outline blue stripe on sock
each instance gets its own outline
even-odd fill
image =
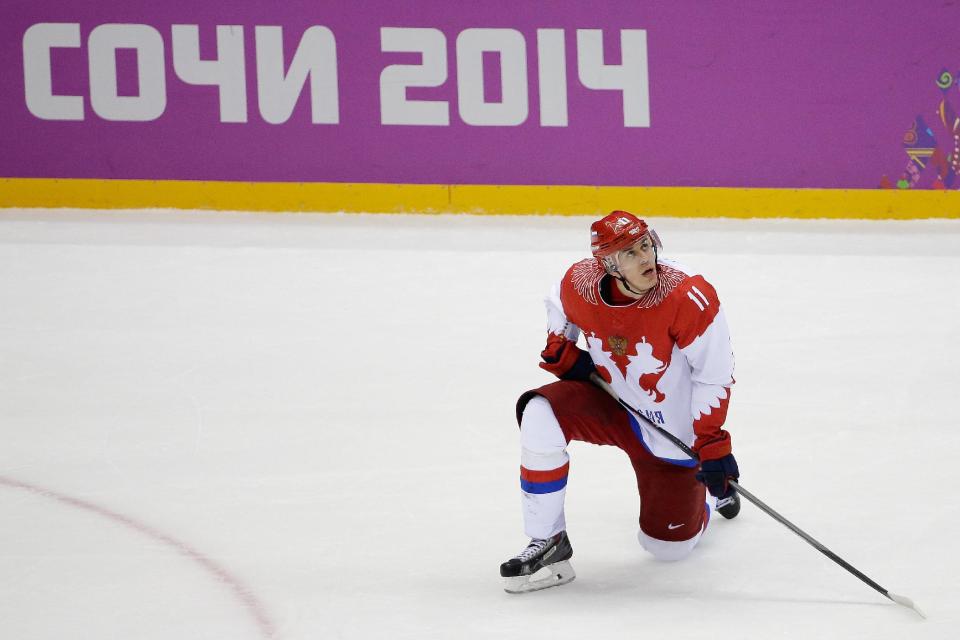
[[[544,494],[556,492],[564,488],[567,483],[567,476],[558,480],[547,482],[532,482],[521,478],[520,482],[522,490],[528,493],[537,494]]]

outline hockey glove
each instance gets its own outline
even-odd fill
[[[735,457],[730,453],[718,459],[701,459],[700,470],[696,475],[696,479],[706,485],[710,494],[720,499],[732,496],[736,492],[729,484],[728,479],[736,480],[740,477],[738,467]]]
[[[591,373],[595,371],[594,365],[589,353],[578,348],[574,342],[561,335],[551,333],[548,337],[547,344],[541,354],[543,361],[538,366],[564,380],[577,380],[588,381]]]

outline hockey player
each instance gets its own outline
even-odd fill
[[[522,552],[500,566],[507,592],[520,593],[563,584],[576,577],[569,561],[573,550],[566,532],[564,497],[569,465],[567,445],[573,440],[620,447],[628,456],[635,471],[640,499],[638,542],[657,559],[671,561],[685,558],[696,545],[710,520],[711,504],[729,519],[739,512],[739,498],[727,481],[740,476],[728,433],[723,429],[733,378],[734,362],[725,315],[713,287],[702,276],[658,256],[662,246],[656,233],[642,220],[625,211],[615,211],[591,225],[591,258],[573,264],[547,298],[548,335],[540,366],[561,380],[524,393],[516,404],[521,433],[521,493],[525,532],[532,540]],[[699,467],[664,436],[631,415],[589,378],[598,373],[623,400],[692,448],[700,457]],[[575,344],[583,332],[587,350]]]

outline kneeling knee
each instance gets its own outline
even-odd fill
[[[702,532],[698,532],[698,534],[689,540],[677,541],[669,541],[653,538],[640,529],[638,532],[638,540],[641,546],[659,561],[668,562],[673,562],[681,560],[687,557],[693,550],[696,546],[700,538]]]

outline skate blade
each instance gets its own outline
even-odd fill
[[[571,564],[567,561],[562,561],[542,568],[534,574],[527,576],[508,577],[504,578],[504,590],[509,593],[515,594],[531,592],[565,584],[573,580],[576,576]]]

